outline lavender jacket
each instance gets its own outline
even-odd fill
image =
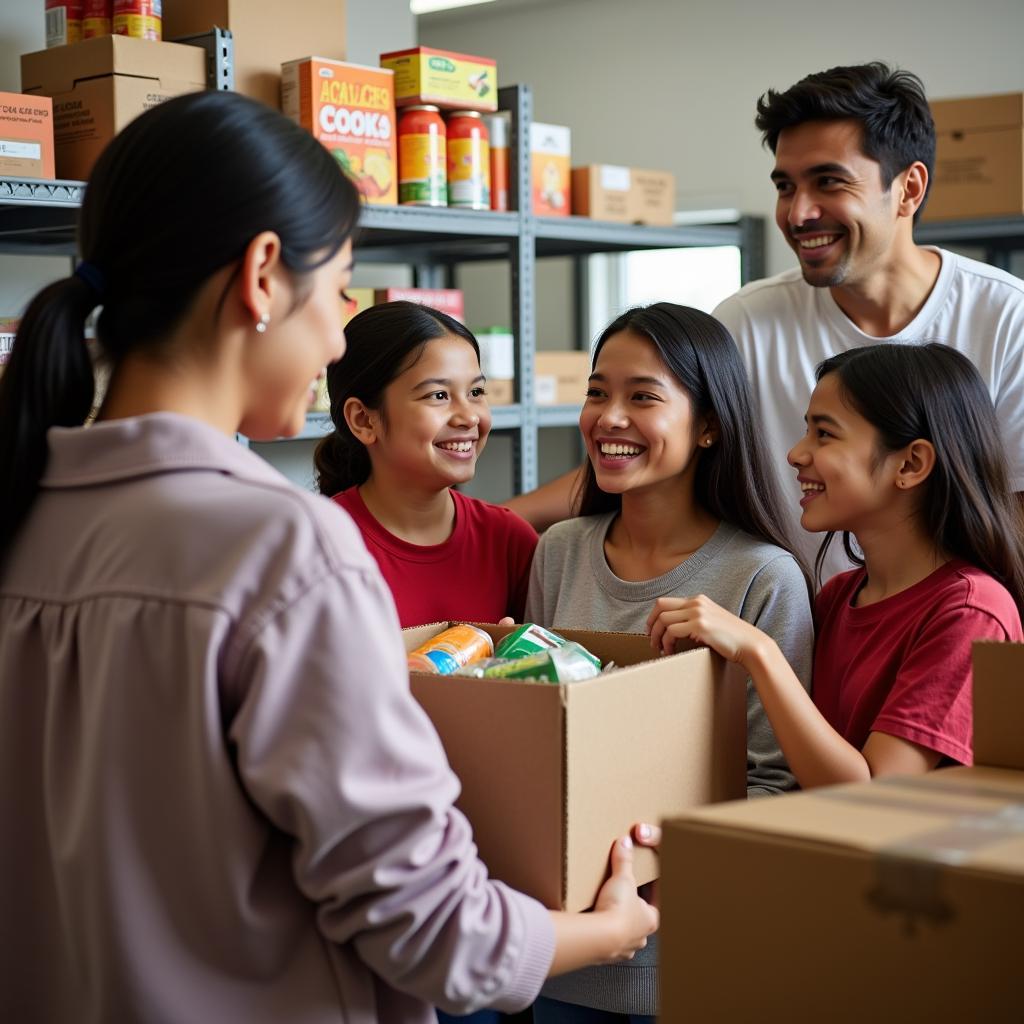
[[[41,491],[0,575],[0,1020],[183,1022],[433,1022],[432,1003],[457,1013],[488,1004],[511,1010],[527,1005],[537,993],[554,953],[549,915],[538,903],[488,878],[465,818],[451,806],[459,788],[431,724],[411,695],[394,604],[353,523],[335,504],[294,488],[254,454],[210,428],[180,415],[157,414],[82,428],[50,430],[49,461]]]

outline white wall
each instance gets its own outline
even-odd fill
[[[501,84],[523,82],[533,86],[536,118],[573,127],[573,163],[608,162],[667,168],[677,174],[679,207],[724,206],[772,216],[771,155],[761,147],[753,122],[755,99],[769,87],[785,88],[807,74],[840,64],[882,59],[918,73],[932,98],[1024,89],[1024,2],[1020,0],[861,0],[856,4],[811,0],[778,0],[757,5],[744,0],[550,0],[542,5],[508,6],[500,2],[420,18],[419,37],[422,44],[495,57]],[[791,266],[792,256],[776,230],[769,225],[769,273]]]

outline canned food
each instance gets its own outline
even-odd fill
[[[441,207],[447,205],[446,142],[446,129],[438,107],[430,105],[417,105],[403,108],[398,124],[399,204]]]
[[[407,655],[409,670],[440,674],[452,674],[460,667],[480,659],[492,657],[493,651],[493,641],[489,634],[477,627],[467,624],[460,624],[444,630]]]
[[[448,207],[483,210],[490,208],[490,186],[489,139],[487,129],[479,112],[473,111],[456,111],[448,117],[447,131]]]
[[[509,147],[509,121],[505,116],[498,114],[486,118],[489,135],[490,159],[490,209],[498,211],[505,211],[509,209],[510,152]]]
[[[112,24],[113,0],[84,0],[82,16],[82,39],[88,39],[112,34]]]
[[[162,40],[162,0],[113,0],[113,33],[157,41]]]
[[[45,35],[47,48],[75,43],[82,40],[83,22],[83,0],[45,0]]]

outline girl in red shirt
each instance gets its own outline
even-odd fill
[[[334,431],[319,444],[315,458],[319,489],[352,515],[392,592],[402,628],[451,619],[496,622],[508,616],[521,622],[537,533],[514,512],[451,489],[472,480],[492,424],[476,338],[462,323],[433,308],[402,301],[376,305],[355,316],[346,327],[347,350],[342,359],[329,367],[327,375]]]
[[[806,417],[807,433],[788,454],[801,488],[802,527],[827,534],[818,556],[818,570],[832,537],[841,531],[846,551],[860,567],[833,577],[821,590],[815,604],[817,631],[812,696],[808,696],[771,638],[702,597],[659,600],[647,621],[654,645],[669,651],[678,637],[702,641],[748,670],[788,762],[803,787],[866,780],[876,775],[923,772],[948,763],[971,763],[971,646],[974,640],[1020,641],[1024,577],[1020,509],[1010,487],[993,406],[982,379],[970,361],[946,345],[879,344],[845,352],[821,363]]]

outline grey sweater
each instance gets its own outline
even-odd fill
[[[814,630],[808,590],[796,560],[786,552],[723,523],[700,549],[668,573],[642,582],[623,581],[612,572],[604,555],[604,540],[617,512],[567,520],[544,533],[534,557],[525,618],[554,628],[581,628],[642,633],[656,598],[704,595],[773,637],[804,686],[810,687]],[[542,993],[552,998],[620,1013],[653,1014],[657,1012],[657,936],[630,962],[581,970],[547,982]],[[787,766],[753,685],[747,680],[748,796],[770,795],[795,788],[795,781]]]

